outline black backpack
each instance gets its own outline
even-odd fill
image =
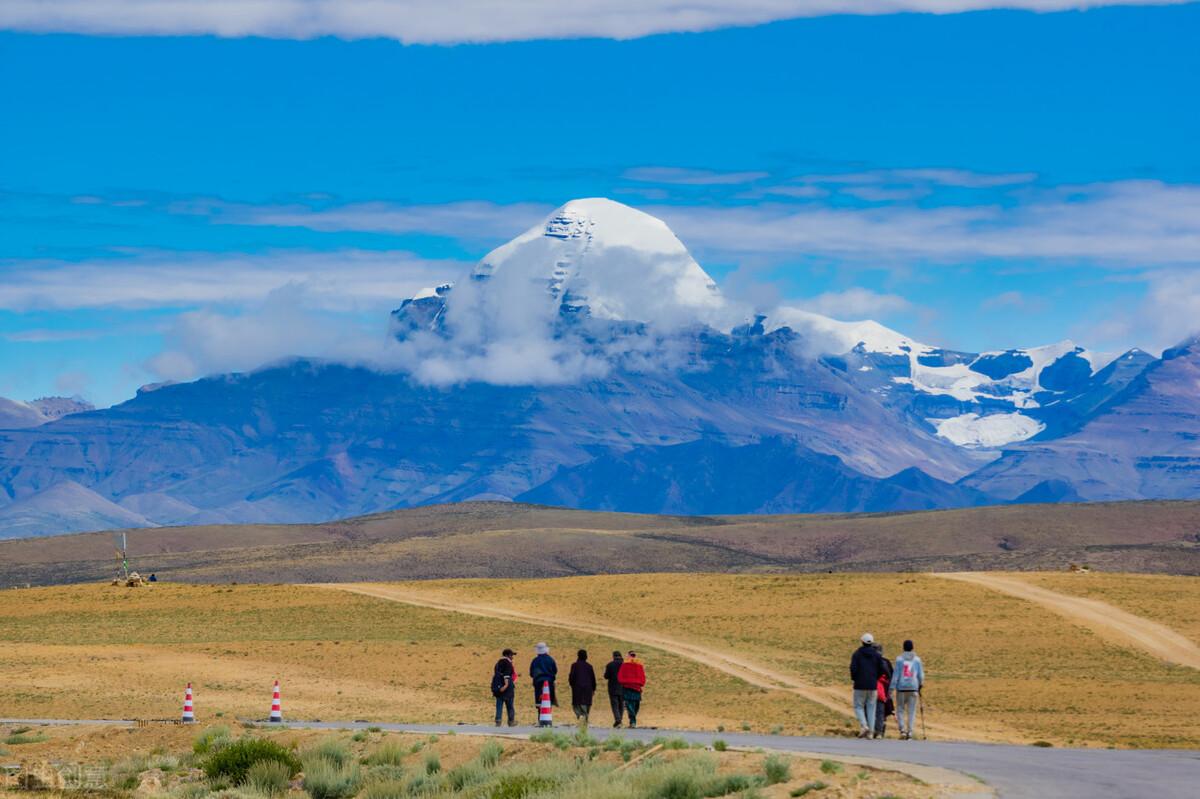
[[[491,685],[491,691],[493,696],[498,697],[503,694],[506,686],[507,680],[506,676],[502,674],[498,669],[493,674]]]

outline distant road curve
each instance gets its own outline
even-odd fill
[[[757,687],[789,692],[822,706],[846,717],[851,717],[849,690],[814,685],[788,673],[781,672],[726,651],[661,635],[649,630],[618,627],[596,622],[551,617],[541,614],[527,613],[491,604],[477,604],[443,596],[434,597],[413,586],[418,584],[396,585],[368,583],[344,583],[312,584],[318,587],[351,592],[370,597],[438,610],[491,618],[506,619],[539,626],[564,629],[626,641],[655,648],[720,671]],[[939,721],[928,723],[929,730],[937,737],[975,740],[998,739],[983,730],[964,728]]]
[[[938,577],[974,584],[1037,604],[1093,632],[1111,642],[1135,648],[1167,662],[1200,670],[1200,647],[1179,633],[1163,625],[1120,609],[1102,601],[1067,595],[1031,584],[1015,576],[978,572],[936,573]]]

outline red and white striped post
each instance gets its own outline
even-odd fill
[[[271,709],[268,721],[278,723],[282,721],[279,680],[274,681],[273,695]]]
[[[188,681],[185,692],[182,715],[182,722],[189,723],[195,721],[193,707],[193,697],[192,684]]]
[[[539,708],[539,726],[548,727],[552,726],[552,706],[550,686],[549,680],[543,683]]]

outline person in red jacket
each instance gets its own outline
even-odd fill
[[[622,688],[625,708],[628,715],[630,728],[636,728],[642,694],[646,681],[644,665],[638,660],[635,651],[628,651],[628,657],[621,665],[618,672],[618,681]]]

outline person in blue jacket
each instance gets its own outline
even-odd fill
[[[550,686],[551,700],[553,706],[558,707],[555,686],[557,671],[557,665],[554,659],[550,656],[548,645],[544,642],[540,642],[535,647],[536,657],[531,661],[529,674],[533,686],[535,707],[540,706],[542,688],[544,683],[548,682]]]

